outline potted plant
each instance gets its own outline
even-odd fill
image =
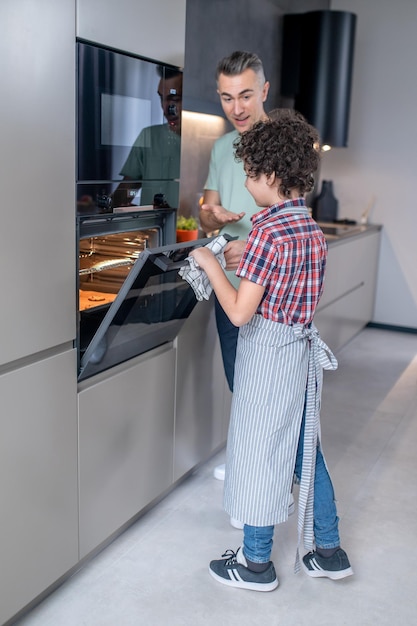
[[[198,239],[198,224],[197,219],[192,216],[188,217],[182,216],[178,216],[176,230],[177,242],[181,242],[193,240]]]

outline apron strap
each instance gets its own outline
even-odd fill
[[[314,540],[313,517],[315,469],[317,445],[320,440],[320,415],[323,373],[323,369],[330,370],[335,370],[338,366],[337,360],[329,348],[320,337],[317,329],[313,324],[310,328],[299,325],[293,325],[294,336],[299,340],[308,341],[310,346],[307,381],[305,407],[305,426],[303,448],[302,470],[299,493],[298,520],[298,540],[294,572],[300,571],[300,562],[299,551],[302,537],[304,536],[304,547],[309,551],[313,550]]]

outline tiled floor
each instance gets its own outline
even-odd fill
[[[208,561],[219,556],[227,548],[238,548],[242,533],[232,528],[222,508],[222,483],[213,478],[213,468],[225,458],[222,452],[205,465],[91,562],[19,622],[19,626],[219,626],[227,625],[315,626],[398,626],[416,624],[417,564],[417,335],[366,329],[338,354],[339,370],[325,374],[322,416],[323,446],[335,487],[341,521],[342,542],[350,557],[356,575],[338,582],[293,573],[296,538],[296,515],[277,528],[273,557],[280,580],[280,588],[270,593],[260,593],[224,587],[213,580],[207,572]]]

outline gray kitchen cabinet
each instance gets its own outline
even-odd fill
[[[80,529],[80,558],[84,557],[117,531],[144,508],[169,489],[173,481],[173,456],[175,385],[175,368],[176,354],[171,342],[110,370],[81,383],[79,393],[79,507]]]
[[[77,413],[76,351],[72,348],[76,333],[75,230],[75,0],[45,0],[20,3],[13,0],[1,0],[0,21],[3,27],[0,42],[2,99],[1,162],[1,214],[0,245],[2,264],[2,305],[0,311],[0,393],[2,404],[0,419],[0,555],[0,623],[4,623],[69,571],[78,561]]]
[[[2,306],[0,312],[1,344],[0,365],[73,341],[76,332],[75,287],[75,235],[74,231],[75,209],[75,55],[74,50],[75,28],[75,0],[27,2],[22,6],[13,0],[1,0],[0,5],[0,22],[3,26],[0,41],[0,80],[4,96],[1,103],[2,126],[1,137],[1,212],[0,247],[2,258]]]
[[[195,466],[207,459],[226,442],[231,399],[224,372],[214,313],[214,301],[212,296],[210,302],[199,302],[190,317],[184,325],[177,338],[177,377],[174,464],[174,481],[178,479]]]
[[[0,376],[0,396],[2,400],[0,423],[0,495],[1,517],[0,552],[1,556],[0,579],[0,623],[4,623],[74,566],[78,560],[77,452],[76,383],[73,373],[76,367],[76,351],[71,350],[5,373]]]
[[[76,0],[77,6],[77,36],[84,39],[110,47],[181,67],[184,67],[185,36],[186,0],[154,0],[150,2],[146,0],[117,0]]]
[[[315,323],[323,339],[333,351],[338,350],[365,327],[367,323],[372,320],[376,285],[381,230],[375,227],[355,236],[345,238],[338,241],[330,242],[324,288],[322,296],[315,317]]]

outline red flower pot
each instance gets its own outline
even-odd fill
[[[192,230],[185,230],[177,229],[176,234],[177,239],[177,243],[179,243],[198,239],[198,229]]]

